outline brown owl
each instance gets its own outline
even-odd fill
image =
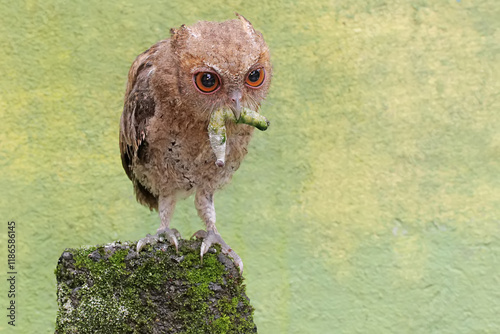
[[[203,239],[200,254],[202,258],[212,244],[217,243],[221,245],[223,252],[231,256],[242,272],[243,264],[240,258],[222,239],[215,226],[214,192],[227,184],[247,153],[247,147],[255,127],[258,122],[258,110],[269,89],[272,73],[268,48],[261,34],[255,30],[249,21],[237,14],[238,18],[224,22],[199,22],[190,27],[184,25],[171,31],[171,38],[159,42],[137,57],[129,72],[123,113],[120,124],[120,148],[123,167],[133,184],[138,202],[159,212],[161,223],[156,235],[144,237],[137,244],[138,252],[146,243],[155,243],[162,234],[177,248],[179,233],[169,225],[177,200],[195,194],[195,205],[198,213],[206,225],[206,231],[200,230],[193,235]],[[209,132],[209,127],[222,121],[222,131]],[[214,146],[223,145],[222,158],[216,158]],[[220,143],[214,144],[211,133],[222,133]],[[253,120],[242,121],[244,113]],[[222,115],[214,122],[215,114]]]

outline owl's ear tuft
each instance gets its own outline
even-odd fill
[[[185,44],[187,39],[189,38],[190,30],[185,24],[183,24],[177,29],[173,28],[170,30],[171,36],[171,43],[175,50],[176,49],[182,48]]]
[[[174,28],[171,28],[170,31],[172,37],[176,37],[178,35],[184,35],[186,34],[188,29],[190,29],[184,24],[182,24],[178,29]]]
[[[244,29],[249,35],[253,35],[256,34],[256,33],[251,23],[243,16],[237,13],[234,14],[239,18],[243,25]]]
[[[170,30],[171,36],[174,39],[178,40],[182,39],[186,39],[190,37],[198,38],[199,37],[199,33],[193,29],[183,24],[179,29],[175,29],[173,28]]]

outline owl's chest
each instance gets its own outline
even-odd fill
[[[157,122],[150,127],[149,132],[150,142],[151,140],[150,151],[151,161],[157,168],[165,170],[169,174],[177,173],[194,176],[205,174],[207,171],[216,174],[232,174],[239,166],[247,152],[247,148],[254,128],[243,124],[235,124],[229,121],[226,125],[227,132],[226,151],[226,166],[222,167],[215,166],[216,157],[210,145],[208,130],[208,121],[193,121],[185,120],[181,122],[170,121],[168,120],[161,122]]]
[[[173,128],[168,131],[163,141],[163,155],[166,163],[173,164],[181,163],[187,168],[195,168],[201,166],[215,164],[216,157],[211,147],[207,128],[209,124],[201,122],[197,124],[188,124],[183,128],[178,129]],[[253,131],[252,127],[245,125],[239,125],[228,123],[226,126],[227,130],[226,153],[226,161],[231,162],[240,162],[243,158],[247,151],[247,147]]]

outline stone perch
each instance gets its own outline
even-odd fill
[[[57,280],[57,296],[59,308],[57,316],[55,333],[201,333],[257,333],[252,317],[253,309],[246,295],[243,280],[231,259],[221,253],[219,246],[209,249],[201,265],[199,253],[201,241],[180,239],[178,255],[173,247],[161,242],[152,246],[148,245],[139,253],[135,252],[136,243],[116,242],[107,245],[65,250],[59,260],[55,272]]]

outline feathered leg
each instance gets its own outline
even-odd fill
[[[180,238],[180,233],[175,229],[170,229],[169,227],[170,223],[174,210],[176,202],[175,197],[172,195],[163,197],[161,196],[158,204],[159,214],[161,221],[160,227],[158,229],[156,234],[152,236],[148,234],[146,237],[138,241],[137,246],[137,253],[147,244],[156,244],[162,236],[165,236],[176,249],[178,252],[178,238]]]
[[[214,192],[202,189],[196,191],[195,204],[198,214],[205,223],[207,230],[198,230],[193,236],[203,239],[200,252],[201,261],[203,260],[203,256],[208,250],[212,244],[217,243],[221,245],[222,251],[225,254],[230,256],[238,267],[241,274],[243,271],[243,263],[241,259],[229,246],[222,238],[218,232],[215,225],[216,219],[213,197],[213,193]]]

